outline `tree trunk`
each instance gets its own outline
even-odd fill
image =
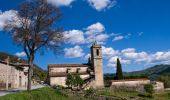
[[[30,59],[28,61],[29,65],[28,74],[28,78],[27,91],[31,91],[31,84],[32,76],[33,70],[32,72],[33,66],[33,59],[32,58],[34,57],[30,57]]]

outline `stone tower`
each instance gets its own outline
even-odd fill
[[[101,45],[100,45],[95,42],[91,47],[91,62],[94,69],[95,79],[95,87],[98,88],[104,87],[103,72],[103,68],[102,53],[102,49]]]

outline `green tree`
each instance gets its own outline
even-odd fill
[[[73,88],[77,88],[75,89],[80,90],[84,83],[83,79],[81,78],[79,74],[73,74],[75,75],[69,74],[68,73],[66,80],[66,85],[73,90]]]
[[[83,79],[79,76],[81,75],[76,74],[75,76],[74,74],[75,80],[75,87],[77,87],[77,90],[80,90],[84,83]]]
[[[66,81],[66,85],[69,86],[67,87],[72,89],[73,84],[74,86],[74,78],[72,74],[71,76],[70,72],[67,76]]]
[[[119,58],[117,58],[117,66],[116,75],[115,79],[118,80],[122,80],[123,79],[123,75],[122,68]]]

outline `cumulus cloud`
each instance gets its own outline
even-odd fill
[[[119,51],[118,50],[114,50],[112,47],[108,47],[108,48],[104,46],[102,46],[102,52],[103,56],[108,58],[111,57],[115,56],[119,54]]]
[[[96,23],[91,25],[86,28],[87,31],[86,32],[87,35],[91,35],[95,33],[100,33],[104,31],[105,29],[104,25],[99,22]]]
[[[79,46],[77,44],[75,47],[71,48],[66,48],[64,49],[65,55],[65,57],[72,58],[77,58],[85,56],[84,55],[83,49]]]
[[[71,5],[72,2],[76,0],[48,0],[48,4],[49,3],[55,6],[67,6]]]
[[[17,11],[13,10],[8,10],[10,11],[6,11],[4,12],[0,11],[0,30],[4,30],[3,29],[7,22],[9,23],[10,22],[12,24],[19,25],[17,14]]]
[[[81,44],[85,42],[84,33],[82,31],[78,30],[71,30],[69,31],[65,31],[64,34],[65,41],[68,43],[75,44]]]
[[[25,57],[26,55],[26,53],[24,52],[17,52],[15,55],[19,57]]]
[[[91,6],[97,10],[97,11],[101,11],[105,9],[108,9],[112,7],[116,6],[117,2],[116,0],[88,0],[88,2],[90,5]]]
[[[93,42],[96,41],[100,44],[104,44],[109,37],[109,35],[105,33],[104,34],[105,29],[104,25],[99,22],[98,21],[97,23],[90,25],[86,28],[84,29],[86,30],[74,30],[66,31],[62,34],[64,34],[64,38],[66,43],[75,44],[73,45],[78,44],[88,44]]]
[[[128,48],[121,50],[115,50],[111,47],[102,47],[104,59],[106,59],[108,62],[107,66],[115,67],[117,58],[119,58],[122,64],[143,64],[147,65],[156,64],[170,64],[170,51],[166,51],[164,52],[160,51],[153,53],[148,53],[144,51],[139,52],[134,48]]]

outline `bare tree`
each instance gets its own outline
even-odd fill
[[[61,15],[61,14],[58,8],[53,6],[50,4],[48,4],[46,0],[27,0],[20,5],[16,15],[17,15],[17,19],[16,24],[11,24],[11,22],[7,22],[7,24],[5,28],[10,34],[13,40],[17,45],[22,47],[25,52],[27,56],[29,68],[28,73],[28,80],[27,91],[30,91],[31,89],[31,81],[33,69],[32,71],[33,66],[33,62],[35,57],[35,53],[40,50],[53,49],[55,52],[62,49],[60,49],[63,39],[62,31],[60,28],[56,28],[57,24],[55,23],[60,19]]]

